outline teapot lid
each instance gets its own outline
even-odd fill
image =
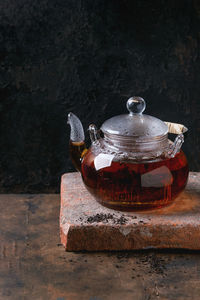
[[[168,132],[168,126],[164,122],[159,119],[149,115],[143,114],[143,112],[146,108],[146,104],[143,98],[139,97],[131,97],[127,102],[126,106],[130,114],[124,114],[113,117],[107,120],[102,124],[101,129],[104,134],[108,135],[134,138],[135,139],[144,141],[154,139],[158,137],[166,136]]]

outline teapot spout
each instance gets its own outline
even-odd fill
[[[69,150],[70,157],[74,166],[75,167],[77,171],[81,171],[81,162],[83,157],[87,151],[85,141],[85,137],[83,127],[81,122],[77,116],[70,112],[68,115],[68,119],[67,123],[70,125],[71,129],[70,135]]]

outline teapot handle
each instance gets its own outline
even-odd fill
[[[181,124],[173,123],[169,122],[165,122],[165,123],[168,127],[168,132],[177,135],[172,145],[171,143],[170,145],[167,153],[168,157],[173,158],[179,152],[181,148],[183,143],[184,143],[184,135],[188,130],[188,128]]]

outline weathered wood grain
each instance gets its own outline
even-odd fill
[[[131,300],[164,299],[177,300],[199,299],[200,291],[200,256],[198,252],[178,251],[172,250],[168,252],[159,251],[119,252],[97,252],[83,253],[65,252],[63,247],[59,242],[59,217],[60,195],[0,195],[0,300],[101,300]]]
[[[126,250],[156,248],[182,248],[200,250],[200,173],[190,173],[189,180],[185,191],[176,199],[172,205],[164,208],[155,210],[138,212],[123,212],[117,211],[104,207],[97,202],[86,189],[79,173],[69,173],[62,176],[61,191],[61,204],[60,219],[61,241],[67,250],[71,251],[90,250],[88,251],[105,250]]]

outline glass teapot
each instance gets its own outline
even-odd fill
[[[147,105],[142,97],[133,97],[128,100],[126,105],[129,113],[116,116],[109,119],[103,123],[99,131],[94,124],[89,126],[89,130],[91,142],[91,147],[87,149],[84,141],[85,137],[82,125],[79,119],[72,113],[68,113],[68,122],[71,126],[70,143],[70,155],[73,163],[77,170],[81,172],[82,178],[85,185],[89,191],[101,204],[114,209],[123,210],[145,209],[158,208],[170,204],[175,198],[184,188],[187,182],[189,170],[187,160],[181,148],[184,141],[184,133],[188,131],[184,125],[168,122],[164,122],[157,118],[142,113]],[[168,139],[168,133],[177,134],[174,142]]]

